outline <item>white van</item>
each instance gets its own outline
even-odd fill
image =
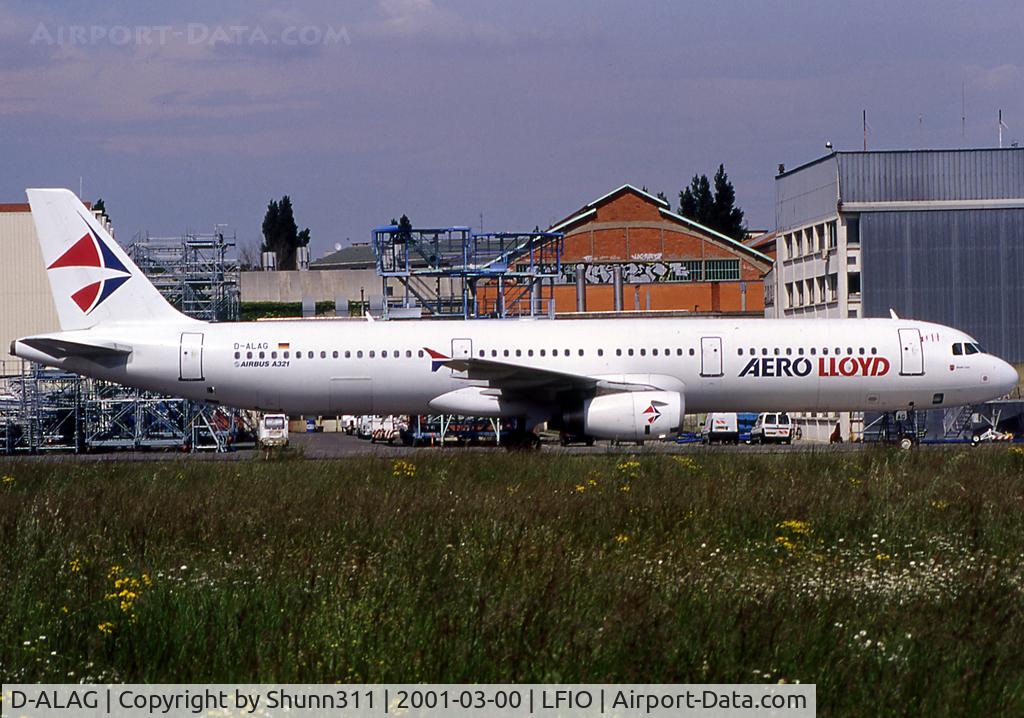
[[[793,437],[793,423],[787,412],[772,413],[760,413],[751,431],[751,443],[763,444],[772,442],[790,444]]]
[[[708,444],[716,442],[729,443],[738,443],[739,438],[738,423],[738,417],[736,413],[708,413],[706,418],[702,435],[702,443]]]
[[[265,414],[260,419],[258,427],[258,441],[261,447],[284,447],[288,445],[289,441],[288,418],[285,414]]]

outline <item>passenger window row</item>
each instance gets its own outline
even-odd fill
[[[764,356],[770,355],[779,356],[783,354],[790,356],[794,354],[800,356],[805,356],[805,347],[799,347],[795,348],[789,347],[782,348],[776,347],[770,349],[765,347],[758,348],[750,347],[748,351],[750,356],[755,356],[759,353]],[[862,355],[866,355],[869,351],[871,355],[877,355],[877,347],[872,347],[868,348],[862,347],[855,348],[851,347],[845,347],[845,354],[851,356],[855,354]],[[830,347],[824,347],[820,348],[814,347],[810,347],[806,353],[814,357],[820,353],[823,357],[830,355]],[[842,347],[835,347],[833,355],[840,356],[844,353]],[[745,348],[739,348],[736,355],[743,356],[745,352]]]
[[[330,353],[330,357],[335,359],[342,358],[364,358],[364,350],[346,350],[342,352],[335,350]],[[402,358],[403,354],[402,350],[380,350],[379,358]],[[312,351],[299,351],[294,352],[294,359],[300,359],[304,358],[313,359],[318,355]],[[245,354],[245,359],[268,359],[267,353],[263,351],[256,353],[250,351]],[[375,350],[369,350],[367,354],[369,358],[375,358],[379,355]],[[413,358],[414,354],[413,350],[405,350],[404,358]],[[269,359],[278,359],[278,351],[273,351],[269,353]],[[328,358],[328,351],[319,351],[319,358],[324,359]],[[415,354],[417,358],[424,358],[426,353],[422,350],[418,350]],[[284,351],[281,355],[281,359],[290,359],[290,351]],[[242,359],[241,352],[235,351],[234,359]]]
[[[513,350],[505,349],[478,350],[479,358],[492,357],[520,357],[524,356],[531,357],[537,356],[544,357],[566,357],[573,356],[572,350],[555,348],[550,350],[544,349],[517,349]],[[622,356],[624,352],[629,356],[639,355],[647,356],[649,352],[651,356],[682,356],[685,351],[681,348],[672,349],[668,348],[641,348],[637,349],[631,348],[623,349],[618,347],[615,351],[615,356]],[[581,357],[586,356],[586,351],[580,347],[576,352],[576,356]],[[606,351],[602,348],[597,348],[596,356],[603,357]],[[696,352],[691,348],[688,355],[693,356]]]
[[[542,357],[572,356],[571,349],[550,349],[542,349],[518,349],[488,350],[478,349],[478,357],[503,357],[532,357],[536,355]],[[647,356],[649,352],[651,356],[684,356],[683,348],[650,348],[628,349],[616,348],[615,356],[636,356]],[[374,350],[369,350],[365,354],[368,358],[402,358],[403,354],[402,350],[382,350],[378,353]],[[335,350],[330,353],[330,358],[365,358],[363,350]],[[317,356],[316,352],[299,350],[294,352],[294,359],[312,359]],[[268,352],[261,351],[257,352],[247,351],[244,359],[268,359]],[[280,359],[291,359],[291,352],[285,351],[280,354]],[[413,358],[414,354],[413,350],[404,350],[404,358]],[[279,359],[278,351],[270,351],[269,359]],[[580,347],[575,354],[580,357],[586,356],[586,351]],[[319,358],[324,359],[328,358],[328,351],[319,351]],[[425,352],[419,349],[415,354],[417,358],[425,358]],[[596,356],[605,356],[605,351],[602,347],[596,350]],[[234,359],[242,359],[242,352],[234,351]],[[687,353],[693,357],[696,351],[691,347]]]

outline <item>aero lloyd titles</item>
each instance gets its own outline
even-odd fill
[[[883,376],[889,373],[890,361],[883,357],[859,357],[847,356],[845,357],[817,357],[818,376],[825,377]],[[738,377],[805,377],[813,373],[814,364],[810,358],[802,357],[793,359],[786,357],[762,357],[750,359]]]

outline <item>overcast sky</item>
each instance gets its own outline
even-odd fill
[[[996,112],[1004,111],[1006,144],[1024,137],[1024,4],[947,2],[672,2],[375,0],[278,4],[187,0],[148,9],[135,2],[54,2],[45,11],[19,1],[0,4],[0,129],[3,139],[0,202],[23,201],[26,186],[83,186],[85,199],[104,198],[123,244],[140,230],[163,236],[228,223],[243,241],[256,242],[268,199],[291,194],[299,227],[310,226],[315,257],[342,243],[367,240],[372,227],[404,212],[418,225],[472,224],[493,231],[543,227],[626,181],[668,194],[672,200],[695,172],[711,174],[724,162],[752,228],[773,228],[773,177],[779,162],[791,167],[823,155],[825,141],[851,151],[862,147],[861,110],[867,109],[869,148],[997,146]],[[961,132],[961,106],[965,87],[967,131]]]

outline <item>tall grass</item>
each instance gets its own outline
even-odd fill
[[[367,681],[814,682],[823,715],[1024,715],[1024,520],[1024,450],[991,450],[778,455],[570,456],[426,453],[399,463],[373,457],[341,461],[100,463],[0,462],[0,675],[5,681],[296,682]]]

